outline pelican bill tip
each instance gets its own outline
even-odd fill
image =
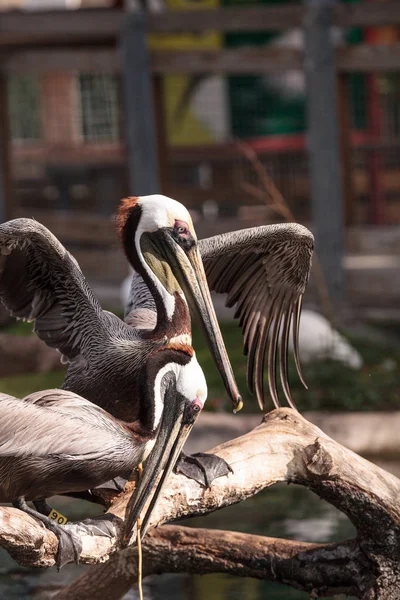
[[[242,410],[244,404],[242,399],[240,395],[237,399],[236,404],[233,410],[234,415],[235,414],[240,411]]]

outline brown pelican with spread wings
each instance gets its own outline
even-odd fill
[[[209,290],[226,294],[226,306],[236,308],[235,315],[244,333],[244,353],[248,356],[247,379],[250,392],[255,393],[261,409],[265,411],[264,370],[265,359],[267,354],[268,381],[269,391],[275,406],[280,406],[277,390],[277,361],[279,365],[280,380],[285,397],[290,406],[295,407],[291,395],[288,380],[288,350],[291,321],[292,326],[294,357],[299,378],[305,384],[301,373],[299,353],[299,325],[303,296],[310,274],[314,240],[312,233],[304,226],[294,223],[255,227],[215,236],[197,241],[197,248],[203,263]],[[129,298],[125,311],[125,322],[143,330],[154,329],[157,319],[158,311],[145,279],[141,275],[141,270],[133,274]],[[157,196],[160,202],[169,202],[163,196]]]
[[[313,236],[304,226],[293,224],[263,226],[229,233],[198,241],[189,213],[182,204],[160,195],[124,199],[118,211],[118,229],[127,258],[136,272],[125,323],[109,312],[103,311],[73,257],[45,227],[31,219],[17,219],[0,225],[0,298],[15,317],[35,321],[36,334],[49,345],[58,348],[68,366],[63,388],[78,393],[122,419],[130,420],[138,413],[134,400],[137,387],[137,372],[152,350],[177,343],[191,343],[190,313],[200,322],[235,409],[240,409],[242,402],[229,361],[208,289],[227,294],[227,306],[236,305],[236,314],[244,333],[244,348],[248,356],[248,380],[250,389],[256,393],[260,406],[264,409],[263,368],[267,350],[269,389],[274,403],[278,405],[276,362],[279,355],[280,378],[287,401],[293,406],[287,376],[287,357],[290,323],[293,316],[293,336],[296,365],[301,378],[298,353],[298,329],[302,298],[309,277],[313,247]]]
[[[118,216],[118,229],[125,252],[132,266],[142,277],[156,307],[156,321],[152,330],[129,326],[109,311],[103,311],[74,258],[44,226],[32,219],[16,219],[0,225],[0,298],[13,316],[34,322],[34,331],[47,344],[58,349],[68,366],[63,388],[77,393],[102,407],[118,418],[129,421],[136,417],[138,410],[136,400],[139,382],[138,374],[150,353],[158,349],[191,342],[191,326],[189,308],[201,323],[235,408],[241,401],[212,304],[193,226],[188,211],[178,202],[157,197],[131,198],[122,203]]]

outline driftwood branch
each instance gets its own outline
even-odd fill
[[[179,526],[164,526],[149,533],[143,545],[144,576],[159,573],[194,573],[198,574],[225,573],[238,576],[272,580],[291,585],[298,589],[328,595],[356,590],[352,584],[354,571],[361,565],[367,566],[362,554],[354,542],[326,546],[322,545],[284,540],[233,532],[203,529],[195,529]],[[107,591],[107,598],[116,599],[127,593],[137,579],[137,556],[135,547],[124,551],[114,554],[106,564],[96,566],[75,582],[57,594],[56,600],[83,600],[89,588],[91,600],[103,600]],[[331,587],[328,581],[335,582]]]
[[[233,474],[214,481],[210,489],[205,490],[197,483],[182,476],[171,475],[161,500],[152,517],[151,526],[209,512],[246,499],[264,488],[281,481],[304,485],[344,512],[357,528],[357,540],[336,545],[320,546],[232,533],[171,527],[154,530],[147,535],[145,546],[145,573],[180,571],[204,573],[222,571],[238,575],[273,579],[323,595],[342,592],[363,598],[384,600],[400,597],[399,545],[400,541],[400,508],[398,503],[400,484],[398,479],[338,444],[298,414],[288,409],[280,409],[268,414],[260,425],[248,434],[215,448],[213,452],[224,458],[233,468]],[[53,564],[57,548],[57,539],[33,519],[11,508],[2,508],[0,514],[0,542],[22,565],[47,566]],[[93,582],[100,588],[105,576],[109,586],[113,571],[122,573],[119,585],[129,587],[136,580],[135,549],[130,548],[113,555],[107,565],[99,565],[59,594],[58,598],[81,599],[80,591],[90,583],[90,598],[96,598]],[[124,513],[130,494],[126,492],[107,509],[113,520],[115,535],[111,537],[82,535],[83,548],[82,562],[91,563],[106,561],[119,547],[119,536]]]

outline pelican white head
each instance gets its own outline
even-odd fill
[[[196,402],[200,410],[203,408],[207,398],[207,385],[204,373],[200,365],[194,352],[193,355],[188,363],[184,365],[179,365],[179,371],[177,375],[176,390],[189,402]]]
[[[191,216],[188,210],[182,204],[175,200],[166,196],[155,194],[154,195],[142,196],[138,198],[138,204],[141,208],[141,217],[138,229],[138,234],[145,232],[150,233],[162,228],[175,228],[176,224],[186,225],[188,232],[196,241],[196,236]]]
[[[190,411],[194,413],[201,411],[207,398],[207,385],[203,370],[198,362],[194,351],[192,347],[177,343],[169,346],[170,350],[174,351],[175,356],[173,362],[169,362],[162,367],[158,372],[154,381],[154,421],[152,429],[155,430],[160,423],[166,402],[171,401],[176,402],[175,396],[180,396],[183,404],[185,412]],[[172,396],[167,393],[167,387],[173,383],[174,393]]]
[[[192,316],[198,319],[236,410],[242,405],[241,399],[225,347],[213,305],[195,232],[190,214],[182,204],[170,198],[158,195],[124,199],[118,211],[118,227],[127,256],[133,267],[143,278],[152,291],[157,307],[157,333],[173,337],[177,335],[170,324],[174,322],[174,317],[178,318],[178,309],[177,294],[186,301]]]

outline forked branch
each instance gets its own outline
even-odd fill
[[[233,467],[233,473],[214,481],[210,489],[204,490],[199,484],[180,475],[172,475],[151,520],[151,526],[209,512],[246,499],[264,488],[281,481],[304,485],[344,512],[358,529],[357,540],[336,545],[319,546],[231,533],[170,527],[150,532],[145,543],[145,573],[179,571],[204,573],[222,571],[238,575],[274,579],[323,595],[342,591],[363,598],[384,600],[400,596],[399,548],[400,544],[400,480],[338,444],[291,409],[278,409],[266,415],[260,425],[246,435],[215,448],[213,452],[224,458]],[[11,508],[2,508],[0,514],[0,542],[22,565],[47,566],[53,564],[57,548],[56,538],[31,518]],[[117,499],[107,512],[113,521],[115,535],[109,537],[82,534],[82,562],[89,563],[103,562],[119,548],[120,527],[130,494],[129,490]],[[80,598],[78,590],[90,582],[90,598],[96,598],[94,582],[100,590],[103,572],[110,579],[112,569],[120,572],[119,563],[130,566],[120,585],[132,585],[136,577],[134,549],[130,548],[115,555],[106,565],[99,565],[59,594],[58,598]]]

